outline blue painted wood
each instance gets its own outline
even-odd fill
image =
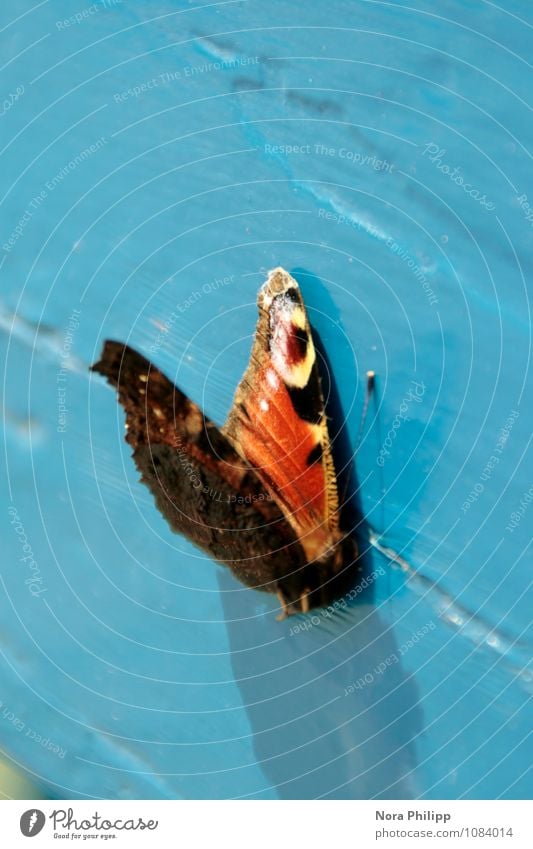
[[[531,17],[527,4],[401,3],[360,2],[172,4],[30,4],[0,11],[6,46],[2,83],[2,334],[7,474],[2,484],[5,557],[0,598],[1,701],[0,745],[7,756],[56,797],[188,798],[527,797],[525,737],[530,723],[528,568],[531,559],[530,316],[528,277],[531,257],[529,71]],[[379,546],[368,553],[369,589],[334,614],[275,623],[275,601],[245,588],[168,529],[139,483],[123,439],[123,416],[107,386],[86,371],[106,337],[123,339],[146,353],[221,423],[247,359],[256,316],[255,295],[266,269],[279,264],[296,273],[330,361],[345,414],[344,435],[353,446],[358,429],[366,369],[377,371],[377,393],[357,457],[359,498]]]

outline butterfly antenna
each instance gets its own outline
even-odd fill
[[[354,454],[358,451],[364,430],[370,401],[375,385],[375,372],[371,370],[372,371],[367,371],[367,380],[363,408],[361,416],[361,420],[355,447]]]
[[[367,378],[364,401],[360,424],[353,455],[354,457],[357,452],[362,438],[370,401],[375,385],[375,372],[371,370],[368,371],[366,376]],[[344,486],[344,490],[341,504],[345,505],[347,501],[349,488],[351,477],[351,473],[348,473]]]

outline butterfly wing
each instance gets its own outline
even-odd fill
[[[117,389],[119,400],[126,414],[126,439],[133,449],[133,458],[144,482],[154,495],[157,506],[174,531],[181,533],[211,556],[230,566],[239,578],[250,586],[276,592],[285,575],[298,575],[305,563],[304,554],[291,528],[254,473],[236,452],[224,434],[202,412],[198,406],[173,385],[163,373],[136,351],[120,342],[106,340],[100,361],[92,366],[92,370],[100,373]],[[299,585],[294,594],[299,597]]]
[[[283,269],[278,268],[271,272],[258,297],[259,318],[249,366],[236,392],[232,409],[223,430],[238,452],[252,467],[268,493],[276,500],[298,537],[309,560],[328,558],[339,539],[338,510],[338,492],[316,353],[305,307],[297,282]]]

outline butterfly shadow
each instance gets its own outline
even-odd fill
[[[324,384],[336,468],[340,470],[339,491],[349,493],[342,510],[342,526],[356,534],[361,554],[358,586],[334,606],[277,622],[275,605],[270,596],[243,589],[227,570],[220,570],[219,579],[232,653],[233,669],[253,733],[253,748],[266,780],[265,790],[286,799],[331,798],[412,798],[416,796],[416,739],[422,726],[415,679],[404,670],[393,630],[384,619],[374,601],[375,570],[352,457],[354,449],[324,346],[315,333],[315,343],[323,364]],[[301,284],[308,304],[318,303],[325,312],[326,291],[317,277],[301,270],[293,274]],[[257,615],[250,614],[255,597]]]
[[[337,484],[339,495],[341,527],[357,539],[359,551],[359,565],[361,569],[361,584],[365,585],[359,594],[361,602],[371,603],[374,593],[372,576],[373,564],[372,553],[368,542],[370,529],[365,517],[361,500],[361,489],[358,481],[355,461],[358,445],[359,433],[354,434],[350,432],[349,423],[340,394],[338,385],[334,377],[335,371],[331,363],[327,350],[317,329],[313,325],[312,330],[313,340],[319,361],[323,394],[325,399],[334,465],[337,472]],[[302,269],[298,269],[292,272],[302,289],[308,309],[312,310],[315,305],[318,312],[325,313],[340,325],[341,321],[338,309],[331,298],[328,290],[316,276]]]
[[[231,650],[232,667],[252,731],[254,753],[266,779],[265,792],[274,790],[281,798],[295,799],[326,798],[338,799],[385,798],[416,798],[416,739],[421,729],[421,714],[414,678],[403,668],[400,653],[392,631],[373,604],[365,600],[334,612],[319,609],[278,622],[275,617],[276,611],[271,603],[251,605],[255,591],[243,589],[227,570],[220,570],[219,581]]]

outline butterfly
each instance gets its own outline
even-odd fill
[[[258,295],[259,317],[248,367],[238,386],[227,421],[220,429],[150,361],[125,343],[106,340],[100,360],[91,367],[115,387],[126,417],[126,436],[143,483],[151,490],[158,508],[171,527],[216,560],[224,564],[247,586],[278,594],[282,617],[328,604],[352,587],[360,569],[357,542],[353,534],[342,529],[340,500],[316,349],[300,288],[292,276],[280,267],[270,272]]]

